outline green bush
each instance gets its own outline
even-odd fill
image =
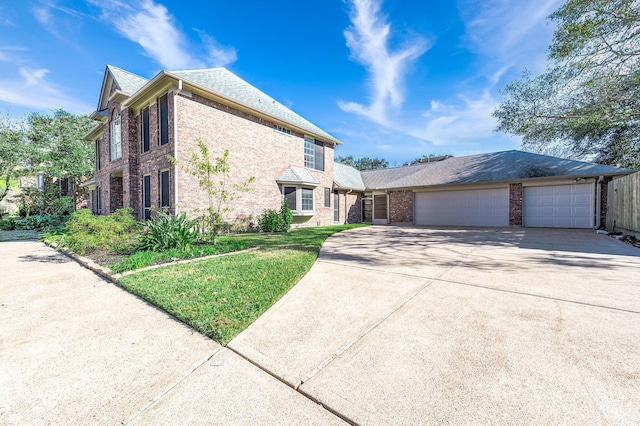
[[[287,203],[283,202],[279,211],[268,209],[264,210],[262,215],[258,219],[258,226],[260,231],[267,232],[288,232],[293,221],[293,214]]]
[[[120,209],[108,216],[94,216],[90,210],[85,209],[74,212],[67,223],[68,234],[60,241],[61,244],[80,254],[86,253],[86,251],[98,249],[128,251],[134,246],[139,234],[140,224],[134,219],[131,208]]]
[[[281,225],[280,232],[287,232],[290,230],[293,219],[293,212],[285,201],[283,201],[280,211]]]
[[[157,217],[147,223],[147,228],[146,232],[142,234],[136,247],[136,251],[161,251],[176,248],[182,250],[189,248],[199,233],[195,220],[189,220],[185,213],[175,216],[166,213],[160,212]]]
[[[15,225],[14,229],[23,230],[34,230],[38,231],[45,230],[57,227],[61,225],[63,221],[60,216],[48,215],[32,215],[30,216],[18,221],[15,221]]]
[[[75,204],[73,198],[69,196],[65,196],[58,198],[54,199],[44,208],[44,212],[49,214],[58,216],[67,215],[73,212],[75,208]]]
[[[6,230],[4,231],[15,230],[16,228],[16,221],[12,219],[8,219],[6,220],[0,220],[0,230]]]
[[[259,230],[263,232],[274,232],[278,231],[281,227],[281,221],[279,213],[275,210],[271,209],[266,209],[258,219]]]

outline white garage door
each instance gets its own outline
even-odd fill
[[[415,224],[420,225],[442,225],[465,226],[509,226],[509,195],[508,188],[500,188],[498,189],[490,189],[455,191],[437,192],[427,192],[415,193]]]
[[[594,184],[581,184],[535,187],[525,187],[523,193],[523,226],[528,227],[580,228],[593,228],[595,224],[595,207]]]

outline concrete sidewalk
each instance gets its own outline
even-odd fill
[[[319,259],[302,281],[228,346],[357,424],[640,424],[640,250],[592,231],[527,229],[371,227],[339,233],[326,241]]]
[[[120,288],[103,280],[66,257],[36,241],[0,242],[0,420],[0,424],[230,424],[344,424],[340,419],[237,355]]]

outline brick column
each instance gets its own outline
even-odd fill
[[[522,226],[523,222],[523,187],[521,183],[517,183],[515,184],[510,184],[509,189],[509,226]]]
[[[413,192],[409,190],[404,190],[400,191],[394,191],[389,193],[389,223],[413,223]]]

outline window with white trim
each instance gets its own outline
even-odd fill
[[[324,171],[324,144],[305,135],[304,142],[304,163],[306,168],[311,168],[317,170]]]
[[[122,157],[121,129],[121,119],[120,114],[115,110],[110,125],[110,155],[111,161],[117,160]]]
[[[292,211],[294,215],[313,215],[314,211],[314,190],[310,188],[306,188],[298,186],[283,186],[283,195],[289,207]]]

